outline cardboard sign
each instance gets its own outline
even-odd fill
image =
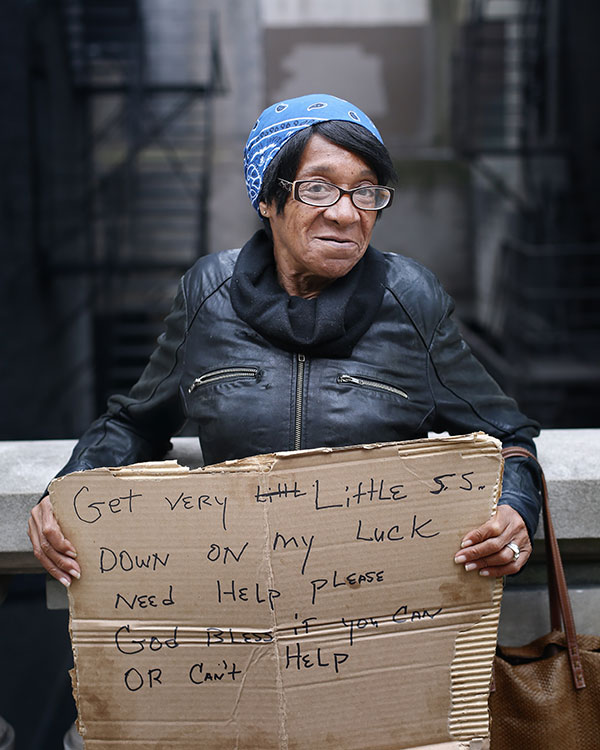
[[[192,471],[171,462],[81,472],[53,481],[50,494],[60,525],[77,550],[83,576],[69,590],[71,631],[75,663],[72,680],[86,749],[138,747],[269,750],[447,747],[479,747],[488,733],[487,697],[499,615],[501,584],[466,571],[452,560],[464,534],[487,520],[495,508],[501,484],[502,464],[499,441],[480,433],[466,436],[259,456]]]

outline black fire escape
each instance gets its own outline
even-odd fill
[[[159,55],[170,56],[168,44],[149,54],[147,21],[143,10],[153,5],[135,0],[61,0],[55,4],[60,23],[65,64],[69,71],[79,135],[74,164],[60,164],[48,180],[38,180],[42,194],[39,200],[38,256],[46,277],[65,289],[86,288],[85,302],[92,315],[95,397],[98,411],[102,409],[108,394],[127,391],[138,377],[154,345],[180,275],[200,256],[207,253],[214,99],[224,88],[216,19],[207,13],[201,28],[202,41],[194,49],[194,70],[161,66]],[[45,127],[39,121],[35,126],[38,133]],[[69,209],[61,197],[69,195]]]
[[[592,61],[598,66],[597,45],[587,43],[578,22],[577,8],[563,0],[522,0],[508,5],[502,0],[473,0],[457,46],[454,75],[454,142],[457,152],[470,163],[474,176],[487,187],[488,203],[503,204],[503,231],[497,240],[489,313],[471,325],[467,335],[474,349],[506,391],[517,398],[525,412],[541,420],[545,427],[582,427],[596,424],[600,411],[600,223],[598,209],[600,194],[598,141],[590,150],[582,141],[591,116],[598,126],[598,105],[586,114],[581,100],[594,93],[574,84]],[[499,215],[482,209],[475,221],[492,223]],[[584,18],[591,5],[585,2],[578,19]],[[487,227],[474,227],[483,234]]]

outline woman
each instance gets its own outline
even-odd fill
[[[365,114],[349,103],[328,95],[310,95],[278,103],[264,111],[251,131],[245,150],[245,175],[249,195],[265,226],[240,249],[201,258],[183,278],[159,344],[141,378],[128,396],[114,396],[106,413],[87,430],[60,474],[101,466],[113,466],[160,458],[169,449],[169,440],[188,419],[196,421],[206,464],[271,451],[413,439],[444,430],[457,434],[481,430],[502,439],[504,445],[522,445],[533,451],[538,426],[519,412],[471,354],[451,319],[453,304],[434,276],[416,262],[395,254],[381,254],[369,245],[376,218],[392,201],[393,164],[377,130]],[[539,511],[536,470],[524,458],[507,460],[497,515],[465,536],[454,560],[483,575],[500,576],[517,572],[528,560]],[[47,497],[32,511],[28,529],[36,556],[53,576],[66,585],[81,574],[72,544],[61,534]]]

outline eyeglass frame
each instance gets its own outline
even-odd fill
[[[395,193],[395,189],[391,187],[383,185],[364,185],[349,190],[342,188],[334,183],[321,180],[302,179],[291,182],[278,177],[278,182],[287,190],[291,192],[292,198],[305,205],[317,208],[328,208],[337,204],[344,195],[349,195],[353,206],[359,210],[372,211],[381,211],[391,206]],[[333,203],[325,204],[318,204],[308,203],[299,197],[299,186],[303,183],[319,183],[335,187],[339,192],[338,198]],[[389,191],[390,195],[388,203],[384,206],[380,208],[366,208],[357,206],[354,200],[354,193],[367,188],[381,188]]]

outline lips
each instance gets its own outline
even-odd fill
[[[345,246],[354,245],[357,243],[353,240],[347,237],[327,236],[322,236],[317,238],[322,242],[333,243]]]

